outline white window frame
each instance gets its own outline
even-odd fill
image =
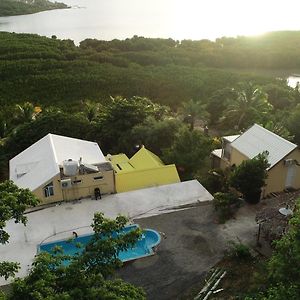
[[[54,189],[53,182],[51,182],[45,186],[44,187],[43,189],[44,193],[44,197],[47,198],[53,196],[54,196]]]

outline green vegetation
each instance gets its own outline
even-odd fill
[[[228,220],[233,217],[234,214],[238,208],[240,204],[240,202],[237,195],[232,192],[228,192],[224,193],[220,192],[218,192],[213,195],[214,197],[213,204],[218,216],[218,222],[220,223],[224,223]]]
[[[122,41],[117,40],[109,41],[85,40],[77,48],[71,40],[63,40],[53,39],[26,34],[0,33],[0,103],[4,105],[10,103],[20,103],[29,100],[35,104],[44,105],[59,105],[75,109],[82,100],[88,99],[93,101],[102,102],[111,96],[115,97],[120,95],[128,98],[134,96],[145,96],[156,102],[178,108],[182,102],[192,99],[206,103],[211,96],[217,91],[229,87],[234,87],[241,81],[252,81],[256,84],[278,83],[283,86],[279,81],[266,77],[244,74],[218,69],[212,64],[202,62],[201,49],[195,48],[190,49],[172,40],[150,39],[136,37]],[[156,56],[159,60],[148,59]]]
[[[279,240],[275,244],[275,251],[268,262],[265,271],[266,275],[262,274],[261,278],[265,277],[264,283],[259,281],[257,290],[262,291],[251,298],[245,298],[248,300],[252,299],[261,300],[282,300],[286,299],[295,300],[299,299],[300,291],[300,272],[298,263],[300,258],[300,202],[298,201],[294,216],[290,219],[288,232]]]
[[[251,203],[255,203],[259,202],[261,194],[261,188],[265,185],[265,181],[267,177],[267,169],[269,165],[267,158],[267,153],[261,153],[252,159],[243,161],[240,165],[235,168],[231,174],[229,179],[230,185],[239,191],[244,197],[247,202]]]
[[[228,254],[227,255],[231,258],[239,261],[244,260],[250,260],[253,258],[249,247],[246,245],[240,242],[237,243],[232,241],[230,244],[231,244],[231,248],[228,250]]]
[[[5,16],[11,16],[18,15],[31,14],[43,11],[56,9],[60,9],[69,8],[66,4],[58,2],[53,2],[46,0],[1,0],[0,5],[0,17]]]

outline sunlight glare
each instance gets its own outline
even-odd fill
[[[172,30],[179,39],[188,39],[215,38],[223,36],[252,35],[257,35],[268,31],[285,30],[295,27],[295,24],[298,19],[298,10],[300,7],[300,3],[292,0],[288,0],[284,2],[280,1],[260,0],[245,1],[237,0],[216,0],[206,1],[188,0],[184,1],[172,0],[173,14],[173,26]]]

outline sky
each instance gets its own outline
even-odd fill
[[[254,35],[261,34],[269,31],[282,30],[300,30],[300,19],[299,15],[300,7],[300,1],[290,0],[281,1],[275,0],[272,1],[268,0],[209,0],[205,1],[201,0],[184,0],[186,1],[171,0],[174,30],[176,34],[183,37],[188,35],[193,36],[197,39],[197,36],[217,37],[221,36]]]
[[[207,38],[213,40],[222,36],[253,35],[259,35],[269,31],[286,30],[300,30],[300,0],[179,0],[58,0],[68,4],[74,8],[67,10],[54,10],[31,15],[0,18],[0,30],[14,32],[26,32],[49,36],[55,35],[60,38],[69,38],[74,40],[77,44],[86,38],[95,38],[109,40],[116,38],[123,39],[137,35],[147,37],[172,38],[177,40],[190,39],[198,40]]]

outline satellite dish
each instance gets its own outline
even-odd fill
[[[284,207],[283,207],[279,209],[279,213],[285,216],[288,216],[293,215],[293,211],[291,209]]]

